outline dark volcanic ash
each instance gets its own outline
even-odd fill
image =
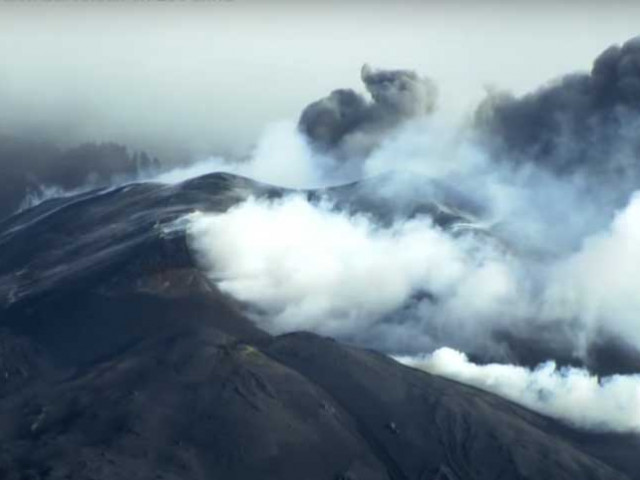
[[[619,45],[610,46],[596,58],[590,72],[567,75],[532,93],[517,98],[505,92],[491,94],[479,108],[476,117],[478,128],[497,153],[512,161],[522,162],[533,161],[561,174],[571,174],[586,169],[597,175],[632,174],[634,183],[638,183],[638,160],[640,149],[638,115],[640,111],[640,36]],[[633,161],[623,158],[625,154],[633,156]],[[621,142],[628,150],[620,152]]]
[[[434,111],[436,105],[437,91],[434,83],[429,79],[409,70],[373,70],[367,65],[363,65],[361,72],[361,78],[371,98],[369,99],[350,89],[340,89],[333,91],[330,95],[307,106],[302,113],[299,122],[299,128],[309,139],[315,147],[340,158],[361,157],[371,152],[378,144],[385,133],[410,119],[426,115]]]

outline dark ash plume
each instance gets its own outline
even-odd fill
[[[382,133],[395,127],[407,120],[431,113],[435,108],[437,94],[435,84],[429,79],[409,70],[372,70],[368,65],[364,65],[361,71],[361,78],[371,98],[370,100],[350,89],[339,89],[332,92],[329,96],[312,103],[305,108],[299,120],[299,127],[315,147],[325,152],[330,152],[340,158],[359,157],[369,152],[378,142]]]
[[[590,72],[567,75],[535,92],[517,98],[507,93],[491,93],[476,111],[476,123],[485,141],[493,147],[494,151],[516,161],[534,161],[560,174],[572,174],[587,167],[591,173],[623,174],[639,178],[640,138],[640,37],[635,37],[620,46],[611,46],[597,57]]]

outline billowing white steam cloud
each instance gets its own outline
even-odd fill
[[[583,342],[587,343],[595,337],[598,329],[606,328],[612,333],[640,348],[640,195],[635,193],[628,206],[615,217],[610,228],[603,232],[587,238],[579,251],[557,265],[552,278],[548,285],[542,316],[548,318],[563,318],[567,320],[579,319],[582,326]]]
[[[588,237],[577,252],[549,259],[527,256],[506,247],[487,234],[450,232],[435,226],[427,215],[399,221],[384,228],[366,216],[341,213],[327,204],[313,205],[298,195],[271,202],[251,200],[221,215],[195,215],[190,223],[192,243],[222,289],[260,309],[272,331],[310,329],[332,335],[379,336],[377,344],[390,351],[425,350],[430,344],[420,344],[425,338],[477,349],[479,339],[487,340],[499,329],[511,330],[553,324],[570,330],[575,355],[585,354],[585,348],[603,331],[640,347],[637,314],[640,310],[637,293],[640,264],[640,197],[636,197],[615,218],[610,228]],[[402,311],[402,322],[381,322]],[[374,330],[363,331],[364,324]]]
[[[388,352],[405,355],[404,362],[490,390],[536,410],[586,428],[602,430],[640,430],[640,376],[615,376],[599,381],[585,370],[557,368],[550,362],[533,371],[510,365],[473,366],[462,354],[442,349],[432,356],[414,356],[447,344],[475,352],[496,348],[491,336],[498,331],[533,331],[551,326],[557,332],[569,333],[564,340],[577,356],[604,333],[640,347],[637,315],[640,305],[637,294],[640,264],[640,196],[634,196],[627,207],[616,215],[610,227],[587,238],[576,252],[549,259],[521,256],[486,234],[474,230],[451,232],[434,225],[427,215],[402,220],[383,227],[367,216],[343,213],[327,202],[315,204],[297,194],[273,201],[251,199],[222,214],[192,214],[187,225],[193,247],[221,290],[254,307],[256,320],[273,333],[308,330],[378,347]]]
[[[495,393],[540,413],[566,421],[576,426],[601,431],[633,431],[640,432],[640,375],[616,375],[600,379],[590,374],[587,370],[567,367],[559,368],[551,361],[540,365],[534,369],[528,369],[520,366],[496,364],[477,365],[469,361],[465,354],[449,348],[442,348],[429,355],[395,358],[400,362],[432,373],[440,375]]]
[[[516,284],[505,260],[491,244],[481,245],[470,236],[453,237],[433,225],[427,216],[397,223],[382,229],[365,216],[351,216],[333,211],[328,204],[313,205],[299,195],[272,202],[250,200],[221,215],[195,214],[191,219],[190,231],[192,243],[221,289],[260,308],[264,314],[263,320],[272,331],[278,332],[305,329],[332,335],[355,335],[378,322],[385,316],[409,306],[414,295],[427,294],[441,299],[440,305],[427,301],[417,301],[413,308],[438,310],[437,318],[463,319],[471,310],[478,320],[487,316],[504,317]],[[407,311],[406,316],[417,316],[416,312]],[[412,329],[419,332],[419,324]]]
[[[212,157],[147,178],[152,181],[173,184],[202,175],[215,172],[226,172],[244,176],[263,182],[285,187],[296,188],[300,187],[311,188],[342,180],[340,176],[326,167],[332,165],[332,160],[313,151],[302,134],[298,132],[294,122],[282,121],[270,125],[264,132],[247,158],[239,160],[229,160],[222,157]]]

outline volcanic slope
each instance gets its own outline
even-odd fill
[[[242,306],[217,291],[191,257],[184,232],[174,222],[193,210],[222,212],[250,196],[278,197],[287,192],[227,174],[213,174],[177,185],[137,184],[52,200],[5,220],[0,226],[0,479],[320,479],[467,480],[568,479],[618,480],[640,478],[636,435],[597,435],[574,430],[483,391],[409,368],[383,355],[302,331],[274,337],[256,327],[243,313]]]

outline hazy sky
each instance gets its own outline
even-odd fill
[[[246,0],[191,1],[83,2],[32,3],[0,0],[0,131],[30,130],[73,140],[116,140],[138,147],[187,152],[192,155],[218,150],[243,151],[252,143],[266,124],[281,119],[295,119],[306,104],[341,86],[360,89],[359,70],[364,61],[378,67],[412,68],[437,80],[441,93],[441,107],[452,112],[470,112],[488,84],[523,92],[565,72],[588,69],[593,58],[607,46],[640,34],[640,2],[617,3],[573,2],[563,7],[550,2],[464,2],[376,1],[270,2],[266,5]]]

